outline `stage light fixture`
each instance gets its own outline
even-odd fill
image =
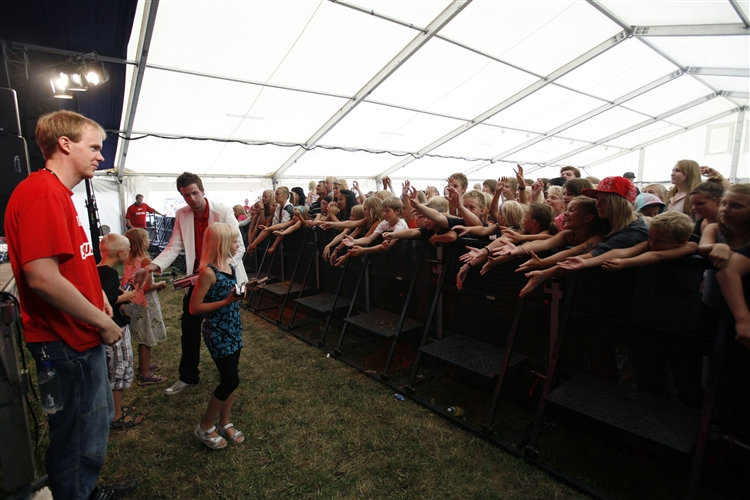
[[[84,76],[86,80],[90,85],[97,86],[109,81],[109,73],[104,68],[103,63],[95,61],[94,64],[90,65],[84,62],[82,67]]]
[[[89,87],[101,85],[109,80],[109,73],[105,70],[103,62],[99,61],[96,52],[86,54],[70,56],[67,61],[48,67],[47,77],[50,82],[54,99],[73,99],[72,92],[85,92]]]
[[[67,91],[67,87],[69,82],[69,78],[67,74],[62,72],[51,74],[50,83],[54,98],[61,99],[71,99],[74,97]]]
[[[68,90],[81,92],[82,91],[86,91],[87,89],[85,85],[84,80],[80,72],[74,72],[69,74],[69,80]]]

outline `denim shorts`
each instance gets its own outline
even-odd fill
[[[62,341],[48,342],[33,342],[26,345],[40,368],[43,348],[59,375],[63,409],[49,416],[50,441],[45,460],[51,492],[54,498],[86,500],[95,487],[106,455],[109,426],[114,416],[114,405],[109,383],[104,347],[100,345],[79,353],[74,350]]]

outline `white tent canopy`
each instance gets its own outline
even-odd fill
[[[235,2],[142,2],[127,55],[134,63],[121,129],[132,141],[122,141],[115,168],[141,175],[194,172],[206,177],[248,177],[298,185],[329,175],[359,180],[367,190],[384,175],[425,185],[461,170],[473,181],[511,174],[516,162],[524,166],[528,177],[555,177],[561,165],[573,165],[598,178],[633,171],[643,181],[667,181],[674,162],[685,157],[715,168],[728,177],[747,178],[749,170],[747,107],[750,103],[750,2],[731,0],[631,2],[625,1],[360,0],[352,2],[316,0],[262,0]]]

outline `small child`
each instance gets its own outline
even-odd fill
[[[112,429],[124,429],[143,423],[144,417],[124,414],[122,404],[122,394],[124,389],[131,386],[133,378],[133,356],[130,333],[128,325],[129,319],[121,310],[121,305],[134,300],[134,292],[120,290],[118,273],[112,266],[125,263],[129,254],[130,244],[127,238],[121,235],[110,233],[102,238],[100,245],[101,260],[97,267],[103,290],[113,310],[113,321],[122,328],[122,338],[112,346],[104,346],[108,362],[109,379],[113,397],[115,410],[114,419],[110,425]]]
[[[156,284],[151,277],[147,282],[143,289],[135,291],[135,297],[131,303],[126,306],[126,311],[131,319],[131,328],[133,340],[138,344],[139,364],[139,377],[138,384],[142,386],[158,384],[165,382],[166,377],[152,373],[159,370],[161,366],[151,363],[151,350],[153,346],[166,340],[166,329],[162,317],[159,299],[155,292],[166,287],[166,282]],[[149,240],[147,231],[140,228],[134,228],[127,231],[125,235],[130,242],[130,251],[124,268],[123,285],[132,281],[136,272],[151,262],[148,252]]]
[[[439,237],[449,232],[449,230],[440,226],[432,219],[427,218],[421,213],[415,210],[415,221],[421,226],[403,231],[397,232],[383,233],[384,244],[395,239],[405,239],[428,238],[431,244],[435,245],[441,241]],[[434,209],[437,213],[445,213],[445,209],[438,204]]]
[[[382,203],[382,211],[383,221],[379,223],[372,233],[362,238],[354,239],[350,236],[345,237],[344,241],[345,245],[350,247],[347,253],[351,256],[358,256],[368,253],[381,252],[379,251],[388,250],[392,242],[384,241],[383,245],[377,245],[372,247],[368,247],[377,237],[386,233],[404,231],[408,229],[408,225],[401,217],[401,213],[403,209],[403,205],[400,199],[394,196],[385,199]]]
[[[239,386],[238,364],[243,344],[239,302],[243,297],[235,294],[236,272],[229,262],[239,248],[239,230],[230,224],[216,223],[208,226],[204,233],[203,248],[200,264],[200,273],[190,301],[190,313],[196,315],[202,314],[206,317],[203,326],[204,340],[220,374],[220,381],[211,398],[206,411],[194,432],[195,437],[212,450],[221,449],[227,446],[227,439],[238,444],[244,442],[244,436],[230,421],[232,403],[235,389]],[[214,422],[219,416],[219,425],[218,430]]]

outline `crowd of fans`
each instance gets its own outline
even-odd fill
[[[716,171],[690,160],[679,160],[672,170],[672,186],[668,191],[660,184],[647,184],[640,192],[632,182],[633,173],[601,179],[583,177],[576,167],[563,167],[558,178],[525,179],[522,166],[517,166],[513,176],[486,180],[470,189],[464,173],[451,174],[441,196],[436,185],[419,192],[406,180],[398,193],[388,177],[383,178],[383,191],[363,193],[355,180],[350,188],[346,180],[332,178],[310,183],[307,197],[300,188],[268,190],[250,209],[240,226],[248,225],[248,255],[266,238],[274,238],[267,251],[273,252],[285,236],[305,225],[340,232],[322,251],[322,258],[333,266],[340,266],[350,257],[388,250],[397,238],[427,238],[432,245],[451,243],[464,236],[478,239],[480,244],[467,245],[455,283],[460,290],[472,272],[479,280],[497,265],[517,265],[516,271],[530,278],[519,294],[524,297],[547,280],[593,266],[611,272],[678,259],[697,254],[709,259],[712,268],[704,273],[702,324],[708,331],[717,325],[724,295],[736,320],[736,340],[750,350],[750,314],[748,310],[748,272],[750,268],[750,184],[731,184]],[[698,348],[681,346],[676,354],[670,351],[668,364],[681,402],[700,407],[703,358]],[[650,384],[651,377],[643,367],[638,388],[652,392],[664,391],[662,383]],[[746,350],[737,345],[744,360],[738,377],[750,380]],[[748,415],[748,396],[743,410]]]

